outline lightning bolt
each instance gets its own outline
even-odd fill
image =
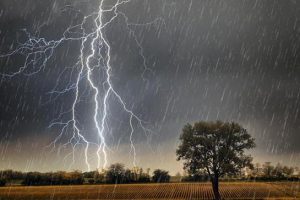
[[[42,71],[47,65],[48,61],[52,58],[56,48],[69,41],[80,41],[80,50],[78,59],[73,67],[66,67],[63,72],[59,75],[56,85],[49,93],[51,97],[49,101],[55,101],[59,96],[70,92],[74,92],[74,98],[70,108],[61,112],[57,118],[53,119],[50,123],[49,128],[56,126],[61,127],[58,135],[49,145],[54,150],[57,144],[65,134],[71,131],[71,136],[68,141],[59,147],[58,149],[71,145],[72,151],[64,157],[65,161],[70,156],[72,156],[72,162],[70,167],[75,163],[75,150],[78,145],[84,145],[85,164],[89,172],[91,169],[89,150],[91,145],[97,145],[97,168],[106,168],[108,161],[108,152],[109,148],[106,139],[106,124],[108,120],[109,108],[109,102],[112,97],[116,98],[122,107],[124,111],[128,114],[129,120],[130,131],[129,135],[130,147],[133,158],[133,165],[136,166],[136,149],[134,145],[134,121],[143,130],[145,134],[154,133],[151,129],[147,128],[144,121],[130,109],[124,100],[114,87],[111,78],[112,74],[111,57],[111,46],[104,33],[105,28],[113,22],[118,17],[123,17],[128,31],[130,35],[136,43],[139,50],[139,54],[143,60],[143,72],[140,77],[146,82],[145,73],[155,73],[147,65],[146,58],[141,43],[135,33],[133,27],[157,25],[165,24],[163,19],[159,18],[143,24],[134,23],[130,23],[128,17],[118,9],[122,5],[130,3],[131,0],[117,0],[116,3],[106,10],[104,7],[105,0],[101,0],[99,4],[98,11],[83,17],[81,23],[70,27],[65,30],[62,37],[57,40],[50,40],[33,36],[26,30],[23,30],[29,40],[20,44],[12,51],[8,53],[0,55],[0,59],[7,58],[19,54],[23,55],[25,58],[24,64],[18,68],[15,72],[1,74],[4,79],[9,79],[22,74],[26,76],[32,76]],[[97,131],[98,142],[92,142],[87,139],[78,125],[77,112],[77,106],[80,101],[80,96],[84,93],[80,89],[80,85],[83,80],[87,80],[88,85],[93,92],[93,123]],[[60,90],[58,87],[61,77],[71,69],[70,77],[76,72],[76,78],[75,83],[70,79],[64,89]],[[100,87],[95,77],[94,70],[98,68],[104,70],[105,77],[102,81]],[[87,32],[85,26],[91,18],[96,29]],[[105,13],[111,13],[112,17],[106,19]],[[67,115],[72,116],[67,120],[62,119]],[[104,90],[104,94],[100,96],[100,89]],[[93,64],[93,60],[97,60],[97,64]]]

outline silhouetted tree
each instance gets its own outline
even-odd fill
[[[84,178],[86,178],[90,179],[94,177],[94,174],[98,171],[87,171],[89,172],[84,172],[83,174]]]
[[[83,184],[84,183],[84,179],[83,174],[79,171],[72,171],[74,172],[67,173],[69,180],[70,183],[69,184],[75,185],[79,184]]]
[[[100,183],[104,183],[105,181],[105,174],[101,173],[100,173],[97,171],[95,171],[94,174],[93,179],[94,177],[94,183],[99,184]]]
[[[284,166],[279,163],[275,166],[272,165],[271,162],[265,162],[263,166],[262,171],[263,172],[261,177],[259,177],[260,179],[265,180],[281,180],[291,178],[294,172],[294,168],[286,166]]]
[[[220,121],[214,122],[207,122],[201,121],[193,125],[188,124],[184,126],[180,139],[181,143],[176,152],[179,160],[184,160],[184,168],[189,170],[189,173],[193,174],[206,173],[209,175],[212,184],[214,195],[217,200],[221,199],[219,191],[219,178],[225,175],[233,175],[238,173],[240,169],[247,166],[252,167],[251,160],[252,162],[252,157],[244,154],[245,150],[255,147],[254,139],[248,134],[246,130],[236,123],[225,123]]]
[[[292,167],[284,166],[282,169],[283,174],[285,177],[289,177],[293,175],[294,171],[294,168]]]
[[[20,180],[24,179],[25,173],[23,173],[19,171],[7,170],[2,170],[4,171],[0,171],[0,179],[4,180],[7,183],[5,184],[10,184],[14,181],[12,180]]]
[[[265,177],[267,178],[271,178],[273,176],[274,172],[274,166],[271,165],[271,162],[265,162],[265,164],[263,166],[263,172]]]
[[[138,179],[138,182],[141,183],[145,183],[150,182],[150,176],[148,175],[149,174],[144,173],[140,174],[140,175]]]
[[[115,163],[117,164],[112,164],[109,168],[106,174],[106,179],[108,183],[115,183],[115,184],[119,183],[123,183],[123,182],[125,179],[125,170],[124,165],[120,163]]]
[[[159,169],[155,169],[157,170],[154,170],[152,178],[153,183],[154,182],[160,183],[164,182],[168,182],[170,181],[170,177],[169,172],[164,170]]]

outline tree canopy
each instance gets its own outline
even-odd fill
[[[154,170],[152,179],[154,183],[155,182],[168,182],[170,181],[170,177],[169,172],[164,170],[159,169],[155,169],[157,170]]]
[[[245,154],[245,150],[255,147],[254,139],[248,134],[247,130],[242,127],[238,124],[233,122],[231,123],[218,121],[214,122],[199,121],[193,125],[189,124],[185,125],[180,136],[180,144],[177,150],[177,160],[184,160],[184,168],[188,170],[192,174],[208,174],[212,182],[216,199],[220,198],[218,190],[218,180],[220,176],[236,174],[240,169],[247,166],[252,167],[251,160],[252,162],[252,157]]]

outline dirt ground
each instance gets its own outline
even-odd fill
[[[91,199],[212,199],[213,195],[210,183],[171,183],[167,184],[136,184],[114,185],[91,185],[69,186],[39,186],[29,187],[17,186],[0,188],[0,200],[19,200],[23,199],[40,200],[63,200],[80,199],[84,200]],[[280,182],[272,183],[236,182],[229,182],[227,183],[221,183],[220,190],[221,194],[224,199],[300,199],[300,183],[284,183]]]

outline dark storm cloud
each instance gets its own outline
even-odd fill
[[[214,120],[219,119],[227,121],[235,120],[243,124],[257,139],[260,154],[300,152],[299,141],[300,118],[299,113],[300,105],[300,5],[299,1],[250,1],[230,0],[226,1],[170,0],[157,0],[155,1],[135,1],[120,8],[132,23],[145,23],[159,17],[165,20],[148,27],[134,27],[135,34],[143,46],[147,64],[154,73],[147,71],[145,82],[141,76],[143,69],[139,48],[125,26],[125,18],[120,17],[106,29],[106,35],[112,47],[113,84],[124,98],[128,106],[147,122],[155,133],[152,138],[153,147],[165,146],[171,147],[164,151],[174,152],[174,145],[177,141],[182,127],[185,123],[200,120]],[[21,138],[36,137],[51,133],[54,138],[59,130],[46,128],[50,121],[57,116],[64,106],[68,106],[74,97],[72,93],[60,96],[56,101],[44,104],[50,98],[48,93],[56,83],[57,77],[65,67],[75,64],[78,53],[78,43],[67,43],[58,49],[53,58],[42,73],[33,77],[20,76],[9,80],[2,80],[0,88],[0,105],[1,109],[0,122],[1,134],[6,135],[5,139],[13,142]],[[7,52],[17,40],[24,41],[26,36],[19,30],[26,28],[29,32],[51,39],[57,39],[69,25],[78,23],[82,17],[97,8],[97,1],[7,1],[0,1],[0,34],[1,52]],[[111,132],[110,142],[115,144],[121,136],[121,144],[127,145],[128,128],[128,117],[121,109],[116,99],[110,102],[110,120],[109,125]],[[89,90],[87,90],[78,109],[84,130],[91,133],[95,131],[90,122],[92,110]],[[0,72],[14,71],[24,61],[20,56],[9,60],[1,59]],[[142,143],[148,138],[137,128],[135,143]],[[64,76],[65,80],[69,79],[68,72]],[[59,86],[63,89],[64,80]]]

